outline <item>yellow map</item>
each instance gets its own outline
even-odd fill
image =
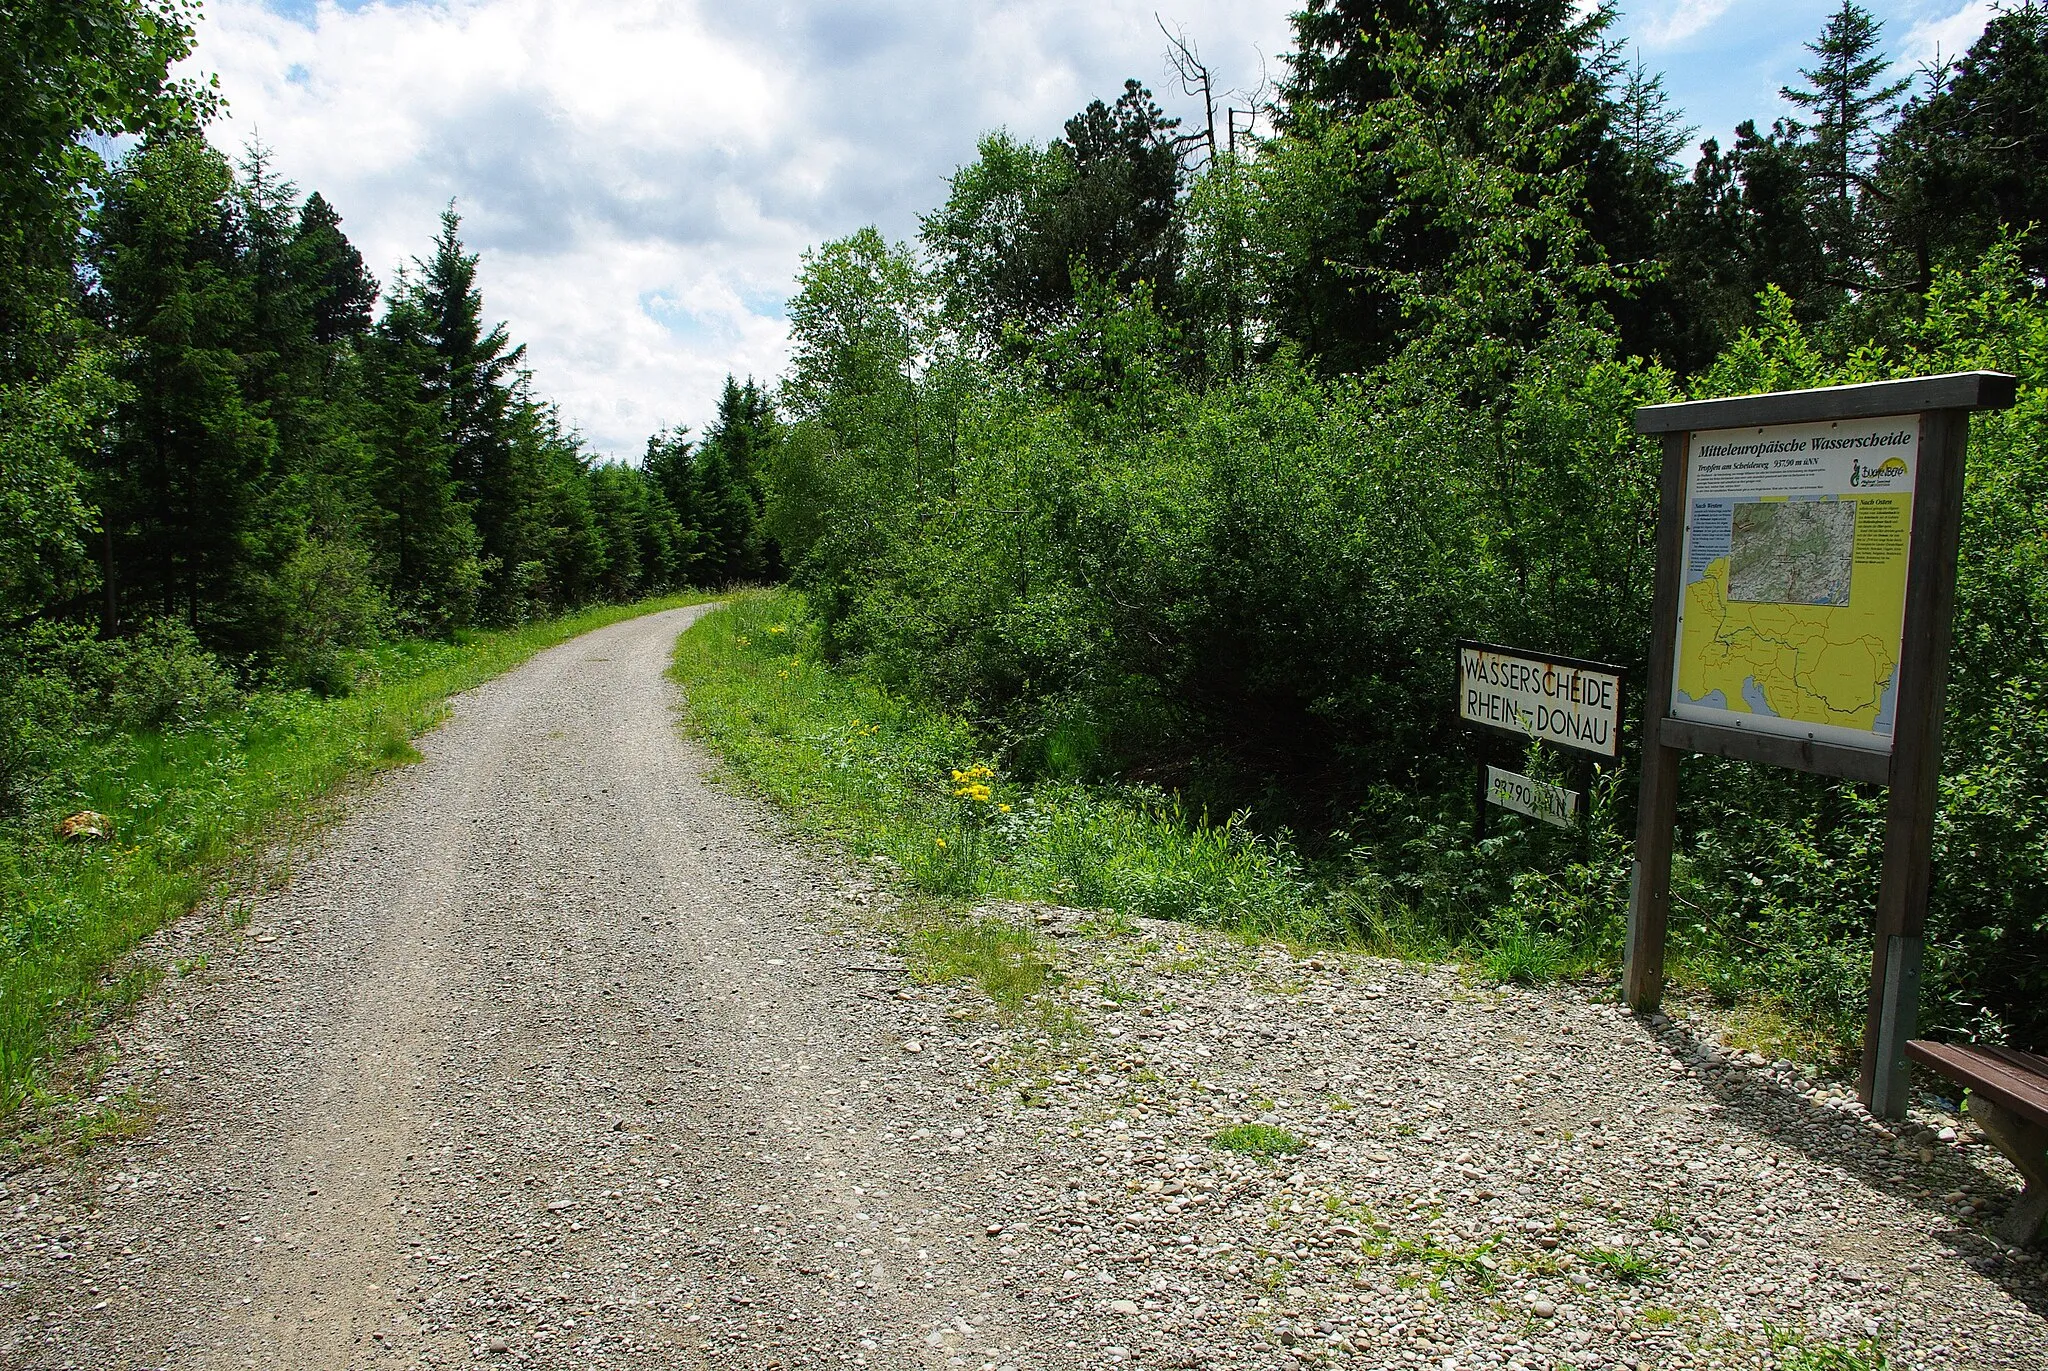
[[[1790,502],[1783,499],[1737,500],[1700,506],[1682,612],[1675,699],[1685,704],[1872,734],[1890,734],[1888,693],[1895,680],[1904,607],[1911,493],[1901,492]]]

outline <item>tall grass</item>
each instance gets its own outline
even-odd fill
[[[688,692],[690,726],[723,756],[732,770],[777,802],[806,831],[836,840],[858,856],[886,858],[916,892],[952,899],[1009,898],[1055,901],[1122,914],[1177,918],[1257,936],[1327,941],[1347,932],[1337,905],[1308,877],[1287,845],[1250,832],[1241,815],[1213,823],[1157,791],[1045,782],[1026,787],[993,773],[983,795],[966,773],[990,760],[968,723],[907,703],[868,679],[826,669],[807,650],[807,628],[797,597],[785,593],[737,601],[693,627],[678,642],[673,674]]]
[[[418,759],[410,741],[444,717],[446,700],[573,636],[634,616],[709,599],[699,594],[587,610],[567,617],[441,642],[398,641],[361,654],[357,689],[343,698],[321,699],[301,691],[259,691],[194,728],[168,733],[119,734],[80,745],[43,790],[55,797],[0,841],[0,1117],[17,1110],[51,1059],[93,1026],[94,1013],[132,997],[147,981],[147,971],[112,974],[140,940],[212,895],[252,881],[263,858],[302,833],[320,802],[350,778]],[[51,836],[54,817],[78,809],[95,809],[115,819],[114,842],[65,846]]]

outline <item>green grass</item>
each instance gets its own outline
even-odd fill
[[[1541,985],[1557,980],[1567,968],[1567,952],[1556,940],[1524,927],[1516,927],[1481,954],[1480,967],[1487,976],[1498,982],[1528,985]]]
[[[1800,1333],[1767,1325],[1767,1329],[1781,1371],[1890,1371],[1893,1364],[1877,1341],[1867,1339],[1854,1342],[1815,1341]]]
[[[446,700],[577,634],[644,613],[710,599],[699,594],[603,608],[501,631],[467,634],[452,642],[401,641],[361,654],[358,689],[342,699],[321,699],[302,692],[259,692],[196,728],[169,734],[128,734],[85,745],[58,768],[51,802],[10,830],[0,850],[0,1117],[10,1116],[48,1079],[48,1067],[103,1019],[146,993],[159,971],[122,963],[139,941],[184,912],[265,879],[288,878],[291,848],[309,829],[322,802],[351,778],[419,760],[411,741],[443,718]],[[55,817],[79,809],[100,810],[116,820],[114,841],[64,846],[50,834]]]
[[[1271,1158],[1297,1154],[1306,1149],[1306,1141],[1285,1129],[1258,1123],[1243,1123],[1224,1127],[1210,1137],[1211,1145],[1221,1150]]]
[[[1030,931],[995,917],[956,918],[928,906],[912,905],[901,913],[901,938],[912,979],[924,983],[973,980],[1003,1012],[1020,1011],[1047,988],[1053,966]]]
[[[1591,1266],[1605,1271],[1610,1277],[1624,1284],[1637,1284],[1661,1279],[1665,1274],[1664,1270],[1643,1254],[1632,1249],[1591,1248],[1580,1252],[1581,1258]]]
[[[1244,934],[1310,942],[1340,939],[1346,926],[1332,899],[1307,878],[1291,851],[1249,831],[1242,815],[1211,823],[1161,793],[1045,781],[1026,787],[992,770],[985,780],[956,781],[954,775],[994,761],[968,723],[910,704],[864,678],[827,669],[808,650],[800,599],[786,592],[738,600],[681,636],[672,673],[687,691],[689,727],[722,755],[732,772],[779,804],[802,830],[837,841],[858,857],[883,857],[913,892],[955,901],[995,898],[1038,900],[1103,910],[1112,915],[1183,919]]]

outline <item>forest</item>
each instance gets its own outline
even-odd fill
[[[1852,0],[1827,16],[1781,106],[1697,146],[1657,75],[1627,60],[1614,9],[1547,0],[1309,1],[1270,100],[1227,94],[1186,35],[1169,32],[1169,61],[1209,117],[1197,127],[1169,118],[1143,83],[1085,107],[1047,144],[990,132],[907,244],[866,229],[812,250],[790,309],[795,357],[778,393],[782,432],[766,467],[766,520],[800,591],[818,659],[969,723],[1005,778],[1108,787],[1155,811],[1205,815],[1300,879],[1324,933],[1448,955],[1480,949],[1506,974],[1541,977],[1618,958],[1629,876],[1636,739],[1592,782],[1588,821],[1568,835],[1508,816],[1475,835],[1474,742],[1453,717],[1454,643],[1468,637],[1625,665],[1640,683],[1648,644],[1656,450],[1630,433],[1631,410],[1648,403],[1978,368],[2016,373],[2021,403],[1973,428],[1923,1026],[1943,1036],[2048,1044],[2048,731],[2037,703],[2044,663],[2044,239],[2048,14],[2032,2],[1998,12],[1969,51],[1910,72],[1893,66],[1879,21]],[[1843,1041],[1861,1022],[1882,807],[1880,790],[1701,757],[1685,765],[1675,932],[1692,983]],[[1562,758],[1537,751],[1523,769],[1578,784]]]
[[[177,0],[6,4],[0,41],[0,403],[0,810],[17,811],[79,732],[191,722],[237,689],[261,685],[337,696],[351,688],[350,653],[388,639],[508,625],[584,605],[773,575],[773,553],[757,528],[763,486],[752,456],[772,421],[761,387],[729,380],[707,433],[658,432],[640,462],[595,461],[539,391],[520,346],[488,315],[454,204],[423,251],[386,286],[369,274],[333,203],[278,176],[260,145],[231,160],[206,138],[219,91],[169,74],[193,50],[196,10]]]
[[[1591,781],[1586,821],[1567,834],[1504,816],[1477,835],[1473,740],[1453,719],[1453,644],[1468,637],[1622,664],[1640,681],[1647,649],[1656,452],[1629,429],[1639,404],[1983,367],[2017,374],[2021,401],[1973,429],[1923,1025],[1934,1033],[2048,1048],[2048,567],[2041,531],[2048,491],[2048,238],[2048,14],[2033,0],[1999,11],[1968,51],[1907,72],[1890,60],[1881,24],[1853,0],[1828,16],[1780,107],[1699,144],[1656,74],[1629,60],[1614,8],[1552,0],[1306,0],[1272,88],[1229,90],[1185,32],[1164,33],[1172,77],[1203,117],[1173,119],[1139,79],[1079,110],[1049,142],[991,130],[905,243],[865,227],[807,252],[788,305],[792,360],[782,378],[729,380],[704,433],[658,432],[637,463],[594,460],[485,304],[457,204],[391,282],[374,280],[329,200],[282,177],[260,144],[226,155],[206,135],[223,93],[173,74],[196,42],[189,0],[8,0],[0,20],[0,817],[45,841],[50,806],[85,793],[71,760],[112,739],[198,736],[237,701],[340,700],[375,683],[388,652],[690,586],[786,581],[795,668],[806,663],[960,727],[1001,785],[1046,786],[1182,821],[1283,875],[1308,932],[1430,956],[1485,951],[1503,974],[1534,979],[1613,964],[1627,892],[1636,740]],[[1723,998],[1771,1005],[1832,1043],[1859,1025],[1883,803],[1877,790],[1698,757],[1686,763],[1675,939],[1688,978]],[[1142,900],[1105,884],[1100,900],[1210,918],[1200,901]],[[1531,751],[1523,769],[1569,780],[1564,759]],[[56,935],[10,916],[16,950]]]

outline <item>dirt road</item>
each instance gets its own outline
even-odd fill
[[[577,639],[459,700],[453,720],[422,743],[426,761],[381,780],[282,892],[263,898],[216,967],[173,986],[122,1035],[132,1082],[165,1110],[148,1139],[107,1156],[91,1210],[53,1233],[33,1203],[10,1230],[0,1363],[41,1367],[438,1365],[494,1355],[559,1365],[691,1366],[865,1359],[877,1365],[943,1364],[966,1325],[987,1348],[1042,1346],[1047,1336],[990,1230],[1020,1166],[999,1144],[934,1145],[929,1138],[980,1123],[956,1072],[934,1061],[907,1073],[891,977],[857,944],[828,936],[836,881],[772,838],[749,807],[704,785],[705,756],[679,739],[662,671],[690,608],[626,623]]]
[[[206,970],[173,978],[122,1028],[109,1093],[131,1090],[157,1114],[138,1138],[100,1145],[84,1166],[26,1171],[0,1182],[0,1366],[110,1368],[522,1366],[1062,1368],[1104,1366],[1684,1367],[1798,1365],[1802,1346],[1882,1338],[1901,1367],[2042,1367],[2048,1296],[2037,1261],[1991,1242],[1981,1214],[2011,1178],[1969,1138],[1881,1137],[1790,1071],[1712,1051],[1679,1025],[1646,1025],[1573,991],[1488,990],[1443,969],[1253,947],[1165,924],[1104,931],[1076,912],[1037,912],[1087,1037],[1068,1047],[994,1021],[968,988],[912,987],[866,922],[875,894],[841,865],[805,856],[760,808],[706,783],[708,757],[679,735],[664,666],[691,608],[624,623],[570,642],[460,700],[417,764],[379,779],[239,930],[189,920],[154,950],[164,960],[206,952]],[[1252,1121],[1300,1140],[1301,1152],[1272,1159],[1218,1150],[1218,1128]]]

